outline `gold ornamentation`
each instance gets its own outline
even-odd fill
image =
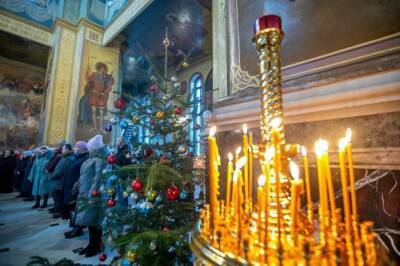
[[[73,73],[73,62],[75,47],[76,33],[66,28],[61,28],[60,37],[58,42],[59,44],[56,66],[53,84],[51,102],[47,130],[46,143],[51,144],[57,143],[61,139],[65,138],[68,124],[68,112],[72,111],[69,105],[72,71]]]

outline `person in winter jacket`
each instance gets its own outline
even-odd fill
[[[26,161],[25,165],[24,174],[24,178],[22,184],[21,192],[21,196],[25,198],[24,201],[31,201],[33,200],[32,191],[32,182],[28,180],[35,158],[35,154],[31,151],[29,150],[24,152],[22,156],[23,156]]]
[[[32,188],[32,194],[35,198],[35,203],[32,208],[37,208],[40,206],[40,208],[47,208],[47,203],[49,191],[49,183],[48,178],[46,172],[46,166],[50,159],[53,154],[52,153],[47,146],[41,146],[39,149],[38,154],[32,166],[28,180],[33,183]],[[43,201],[41,207],[40,204],[40,200],[43,196]]]
[[[57,165],[61,159],[62,157],[62,149],[65,143],[67,142],[64,140],[60,140],[57,145],[57,147],[52,157],[48,163],[46,167],[46,173],[49,175],[51,175],[54,171]],[[54,208],[56,207],[54,206],[51,208],[47,210],[51,213],[55,213],[58,212],[58,209]]]
[[[83,234],[83,226],[75,226],[75,216],[76,201],[77,193],[73,192],[74,185],[76,188],[80,175],[80,169],[83,163],[89,158],[89,154],[86,142],[82,141],[78,141],[75,146],[76,151],[75,152],[74,158],[64,177],[63,194],[63,201],[62,206],[63,218],[70,218],[70,224],[71,230],[64,233],[66,238],[70,238],[78,236]]]
[[[51,194],[53,198],[54,204],[54,213],[53,218],[59,218],[62,216],[59,212],[61,207],[63,195],[62,190],[63,192],[64,176],[73,160],[74,159],[73,154],[73,146],[70,144],[65,144],[62,148],[62,156],[60,160],[56,166],[53,172],[49,175]]]
[[[89,230],[89,244],[78,254],[88,257],[95,255],[101,251],[101,222],[103,217],[102,208],[96,205],[100,200],[98,192],[100,188],[101,182],[100,176],[106,164],[106,158],[109,153],[107,146],[103,144],[102,137],[101,135],[97,135],[88,141],[89,159],[84,162],[81,167],[79,182],[79,188],[76,225],[87,226]],[[88,204],[90,206],[84,206]]]
[[[2,159],[1,168],[0,167],[1,175],[1,180],[0,193],[11,193],[13,190],[13,175],[16,165],[16,160],[15,156],[14,151],[10,150],[6,150],[4,154],[4,159]]]
[[[22,153],[16,153],[16,165],[13,176],[13,183],[14,189],[21,193],[18,196],[18,197],[22,197],[23,196],[21,191],[24,178],[24,174],[26,166],[27,161],[28,161],[26,157],[24,157]]]
[[[128,165],[130,162],[129,157],[128,159],[129,153],[129,147],[125,142],[123,138],[118,138],[117,141],[117,152],[116,156],[117,160],[116,159],[116,164],[120,166]]]

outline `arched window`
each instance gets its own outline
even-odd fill
[[[203,153],[201,143],[200,134],[204,123],[202,117],[204,101],[203,96],[203,79],[201,74],[194,74],[190,80],[190,99],[191,105],[189,109],[189,113],[191,118],[191,121],[189,125],[189,139],[192,144],[191,151],[195,156],[199,156]]]

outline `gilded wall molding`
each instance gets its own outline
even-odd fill
[[[20,19],[18,19],[14,16],[10,16],[7,12],[2,11],[0,14],[0,30],[19,36],[50,47],[52,46],[52,34],[47,30],[45,30],[38,26]]]
[[[294,91],[284,90],[283,95],[283,105],[285,120],[286,124],[326,120],[375,114],[400,111],[400,69],[395,70],[348,80],[340,81],[335,83]],[[219,131],[228,131],[240,128],[242,123],[247,123],[249,127],[259,127],[260,103],[259,99],[254,99],[249,101],[235,103],[217,108],[214,112],[208,124],[218,126]]]
[[[239,65],[233,64],[235,65],[231,65],[231,92],[233,93],[249,88],[257,88],[259,85],[259,79],[258,75],[251,75],[246,71],[242,69],[240,65]]]
[[[69,102],[71,90],[71,81],[73,69],[73,64],[75,51],[76,33],[68,28],[64,27],[60,29],[60,37],[58,41],[59,45],[57,51],[57,59],[55,63],[56,67],[54,77],[53,85],[51,88],[51,104],[49,108],[46,130],[46,135],[45,137],[46,143],[51,144],[57,143],[57,141],[66,137],[68,122],[68,114],[72,111],[69,105]]]

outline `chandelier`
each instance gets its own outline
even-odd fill
[[[252,142],[252,135],[248,133],[246,125],[243,126],[243,142],[236,152],[236,156],[228,154],[229,160],[226,167],[226,194],[224,198],[220,197],[220,158],[216,138],[216,127],[211,128],[208,136],[209,188],[209,203],[204,206],[200,212],[200,217],[191,239],[191,247],[197,258],[197,265],[375,265],[377,261],[375,235],[372,231],[373,223],[368,221],[359,222],[358,216],[351,143],[351,130],[348,129],[338,143],[338,152],[343,203],[344,212],[336,206],[333,183],[328,152],[328,142],[320,138],[315,144],[316,164],[318,180],[319,198],[317,212],[313,211],[314,205],[312,201],[308,158],[306,148],[297,144],[286,144],[284,133],[281,82],[280,47],[283,36],[281,17],[274,15],[267,15],[259,18],[255,23],[253,40],[259,55],[261,98],[261,143],[257,145]],[[262,174],[255,180],[253,176],[253,163],[259,163]],[[306,211],[301,210],[301,197],[304,192],[306,197]],[[257,181],[257,192],[253,194],[253,184]]]

